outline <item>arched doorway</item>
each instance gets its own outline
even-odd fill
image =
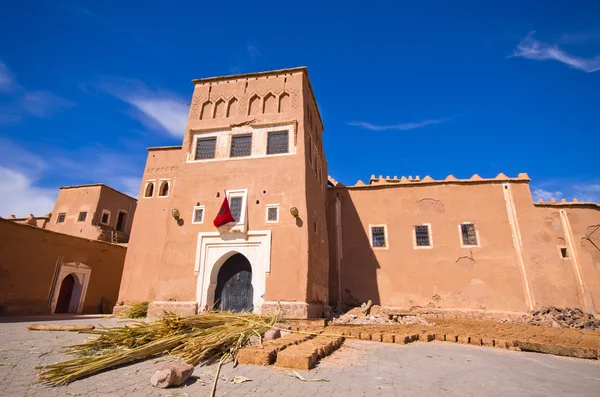
[[[68,274],[62,281],[58,298],[56,306],[55,313],[69,313],[69,308],[71,301],[75,284],[75,280],[72,274]]]
[[[225,261],[219,270],[215,292],[215,309],[219,310],[228,311],[240,312],[244,310],[249,311],[253,311],[253,301],[252,270],[249,260],[243,255],[238,253],[232,256]]]

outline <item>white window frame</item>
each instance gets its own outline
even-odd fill
[[[225,130],[210,131],[190,130],[193,135],[192,145],[190,151],[187,155],[186,163],[198,163],[222,161],[242,161],[257,158],[265,158],[296,155],[296,127],[295,123],[274,124],[262,126],[251,126],[247,125]],[[238,134],[252,134],[252,139],[251,156],[230,157],[231,140],[231,136]],[[288,131],[288,153],[267,154],[268,136],[268,132]],[[212,138],[216,137],[215,157],[210,159],[203,159],[195,160],[197,145],[197,140],[201,138]]]
[[[369,224],[368,235],[369,233],[369,241],[370,245],[373,250],[388,250],[389,248],[389,244],[388,231],[387,224]],[[383,247],[379,247],[373,246],[373,239],[372,228],[374,227],[383,227],[384,229],[384,234],[385,244]]]
[[[425,223],[418,225],[413,225],[411,229],[412,236],[413,242],[413,248],[416,249],[432,249],[434,245],[433,243],[431,223]],[[416,234],[416,226],[428,226],[428,230],[429,240],[430,245],[428,246],[419,246],[417,245]]]
[[[558,245],[557,248],[559,257],[563,260],[570,260],[571,258],[571,254],[568,246],[566,245]],[[566,249],[567,255],[568,256],[564,257],[562,255],[562,249]]]
[[[278,204],[267,204],[266,206],[265,219],[266,223],[270,224],[274,224],[279,223],[280,211],[280,205]],[[268,213],[269,215],[269,209],[272,208],[276,208],[277,210],[277,218],[275,221],[269,220]]]
[[[229,223],[228,226],[230,232],[239,232],[244,233],[246,232],[247,208],[247,201],[248,189],[237,189],[233,190],[227,190],[226,195],[229,203],[232,197],[242,197],[242,205],[240,215],[240,219],[235,223]]]
[[[461,248],[480,248],[481,246],[481,242],[479,234],[479,229],[476,224],[476,223],[466,221],[468,222],[462,222],[462,223],[458,225],[459,240],[461,245]],[[472,245],[464,244],[464,243],[461,226],[464,224],[470,224],[474,225],[476,234],[477,243],[476,245]]]
[[[156,184],[156,179],[152,179],[154,180],[147,180],[143,191],[142,196],[144,199],[148,199],[153,198],[156,194],[156,189],[157,191]],[[148,185],[152,183],[154,186],[153,191],[151,196],[146,196],[146,192],[148,188]]]
[[[111,216],[111,211],[104,209],[102,210],[102,214],[100,218],[100,223],[104,225],[108,225],[110,224]],[[103,218],[105,213],[108,214],[108,219],[106,223],[102,221]]]
[[[167,198],[170,196],[172,187],[171,178],[162,178],[158,180],[158,187],[157,198]],[[163,196],[160,193],[162,186],[163,182],[167,182],[168,189],[167,190],[167,194]]]
[[[206,212],[204,204],[200,206],[194,206],[193,208],[192,215],[192,219],[191,223],[194,224],[203,224]],[[197,209],[202,209],[202,217],[201,221],[195,221],[195,214]]]

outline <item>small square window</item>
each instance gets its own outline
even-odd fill
[[[65,222],[66,214],[67,213],[59,213],[57,219],[57,223],[63,223]]]
[[[204,207],[195,207],[194,210],[193,215],[193,219],[192,223],[203,223],[204,209]]]
[[[110,219],[110,212],[105,210],[103,210],[101,218],[101,223],[106,225],[109,223]]]
[[[236,135],[232,135],[230,153],[230,157],[236,157],[249,156],[251,155],[252,139],[252,134],[238,134]]]
[[[87,216],[87,212],[80,212],[78,218],[78,222],[83,222],[85,221]]]
[[[276,131],[274,132],[269,132],[267,140],[267,154],[275,154],[288,153],[289,149],[288,147],[289,143],[289,136],[288,131]]]
[[[461,227],[461,231],[463,243],[463,245],[476,246],[478,245],[477,237],[476,232],[475,225],[473,224],[462,224]]]
[[[415,232],[415,236],[416,246],[421,247],[427,247],[431,246],[431,244],[429,234],[429,226],[427,225],[418,225],[420,226],[415,226],[414,230]]]
[[[267,206],[267,223],[276,223],[278,222],[279,210],[279,206],[275,205],[269,205],[271,206]]]
[[[566,247],[561,247],[560,250],[562,258],[568,258],[568,251]]]
[[[371,240],[372,247],[377,247],[382,248],[386,247],[385,231],[385,227],[383,226],[375,226],[371,227],[371,236],[372,242]]]
[[[197,141],[196,147],[195,160],[210,159],[214,158],[215,156],[216,143],[217,137],[210,137],[208,138],[198,138]]]

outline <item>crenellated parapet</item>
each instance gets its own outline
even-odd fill
[[[555,198],[551,198],[550,201],[545,201],[541,199],[536,203],[534,203],[535,206],[542,207],[589,207],[591,206],[600,209],[600,204],[592,202],[580,202],[577,198],[573,198],[572,201],[568,201],[564,198],[559,201],[558,202]]]
[[[414,176],[392,176],[394,177],[380,175],[378,177],[372,174],[367,185],[361,179],[351,188],[365,188],[377,186],[378,187],[382,186],[385,187],[397,185],[418,185],[441,184],[467,184],[482,183],[505,182],[529,182],[530,180],[529,176],[525,173],[521,173],[515,178],[511,178],[500,172],[495,178],[483,178],[477,174],[474,174],[470,179],[458,179],[452,175],[448,175],[444,180],[436,180],[428,176],[422,178],[418,175]]]

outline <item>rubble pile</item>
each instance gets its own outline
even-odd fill
[[[420,316],[415,314],[407,314],[395,313],[385,309],[377,305],[371,305],[367,308],[365,304],[360,307],[356,307],[345,313],[332,321],[332,324],[337,325],[411,325],[435,325],[434,323],[430,323]]]
[[[553,306],[549,307],[543,307],[539,310],[531,311],[527,323],[533,325],[551,327],[559,327],[581,329],[600,329],[600,319],[595,318],[593,314],[585,313],[580,309],[576,308],[567,308],[563,309]]]

